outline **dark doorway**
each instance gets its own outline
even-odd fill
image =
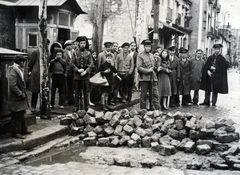
[[[57,41],[62,44],[62,47],[64,45],[65,41],[70,39],[70,29],[66,29],[60,28],[58,30],[58,36]]]

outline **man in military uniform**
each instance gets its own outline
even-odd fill
[[[150,53],[152,45],[150,40],[145,40],[141,43],[144,45],[144,51],[138,55],[137,60],[137,69],[139,73],[139,82],[141,87],[140,102],[140,107],[141,109],[145,109],[147,108],[146,105],[147,93],[149,90],[149,98],[150,110],[160,110],[160,106],[158,90],[157,85],[157,76],[155,71],[156,63],[155,58],[154,60],[153,54]]]
[[[229,62],[222,56],[220,52],[220,48],[223,47],[222,44],[214,44],[213,46],[214,52],[214,54],[210,56],[209,57],[206,62],[203,69],[202,80],[201,79],[200,89],[204,90],[205,92],[205,97],[204,102],[199,105],[203,105],[210,106],[210,97],[212,91],[212,106],[216,106],[217,101],[218,93],[225,94],[229,93],[228,92],[228,86],[227,73],[227,69],[229,66]]]
[[[79,49],[76,50],[75,54],[73,54],[72,66],[71,66],[74,71],[74,79],[75,99],[75,107],[74,111],[78,111],[79,109],[79,103],[80,105],[80,109],[84,109],[87,110],[89,105],[89,80],[90,76],[91,68],[93,64],[91,53],[88,49],[89,47],[88,41],[86,37],[84,36],[80,36],[75,40],[80,43],[79,44]],[[84,99],[84,107],[83,104],[83,100],[81,99]]]

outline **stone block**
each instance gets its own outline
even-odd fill
[[[240,159],[238,157],[230,155],[229,155],[225,157],[226,162],[231,165],[236,164],[240,164]]]
[[[156,118],[161,116],[162,114],[162,112],[158,110],[154,110],[153,117]]]
[[[144,168],[153,168],[155,166],[161,166],[161,165],[156,158],[144,158],[144,159],[140,161],[141,167]]]
[[[83,119],[86,124],[92,124],[90,125],[95,124],[97,124],[97,122],[95,118],[96,117],[92,117],[88,114],[86,114]]]
[[[133,120],[133,118],[129,118],[131,119],[128,119],[127,125],[132,126],[130,127],[135,127]]]
[[[154,111],[147,111],[146,115],[144,116],[150,116],[148,117],[153,118]]]
[[[83,140],[86,136],[85,134],[79,134],[79,140]]]
[[[108,122],[111,121],[113,114],[113,112],[107,111],[103,117],[103,119],[106,121],[104,122]]]
[[[232,168],[234,169],[232,170],[240,170],[240,164],[233,164]]]
[[[149,129],[151,127],[153,123],[153,119],[150,117],[146,115],[145,114],[143,121],[144,119],[144,122],[147,126]]]
[[[151,137],[147,136],[146,135],[143,139],[142,137],[142,146],[145,147],[150,147],[151,145]]]
[[[160,137],[160,135],[153,134],[151,137],[151,141],[154,142],[158,142]]]
[[[82,126],[86,125],[85,124],[84,120],[81,118],[79,118],[79,119],[75,121],[75,123],[77,127]]]
[[[174,119],[167,119],[166,121],[165,119],[164,126],[167,126],[165,127],[170,128],[170,125],[172,125],[176,122],[175,121]]]
[[[161,129],[161,123],[155,123],[157,124],[153,124],[152,127],[153,132],[160,131]]]
[[[99,138],[97,144],[97,146],[109,146],[110,142],[109,137],[102,137],[104,138]]]
[[[180,150],[184,150],[184,148],[187,142],[192,141],[192,140],[188,138],[186,138],[182,139],[182,140],[178,146],[176,147]]]
[[[218,163],[216,164],[211,164],[212,167],[216,169],[225,170],[229,169],[229,166],[227,164],[223,163]]]
[[[96,137],[97,135],[95,132],[91,131],[87,133],[87,136],[90,137]]]
[[[131,139],[137,142],[141,141],[141,138],[138,134],[134,133],[131,135]]]
[[[78,135],[79,133],[79,127],[71,127],[71,129],[69,135],[74,136]]]
[[[230,147],[227,151],[221,152],[218,154],[223,158],[229,155],[237,155],[240,151],[239,147],[237,146],[234,146]]]
[[[184,148],[184,152],[193,153],[195,150],[195,142],[189,141],[185,144]]]
[[[91,108],[88,108],[87,113],[88,114],[93,117],[95,116],[95,110]]]
[[[66,114],[66,117],[68,117],[72,119],[74,121],[78,120],[79,118],[78,114],[76,113],[69,113],[71,114]]]
[[[177,147],[179,146],[181,142],[179,140],[173,139],[172,139],[170,143],[170,145]]]
[[[219,134],[215,136],[215,138],[218,142],[223,143],[229,143],[233,141],[239,140],[239,133],[230,133],[226,134]]]
[[[206,123],[205,127],[206,129],[215,128],[215,122],[214,122],[210,120],[206,120],[205,125]]]
[[[100,111],[95,111],[95,117],[98,124],[103,124],[105,121],[103,117],[104,117],[104,112],[102,111],[98,112]]]
[[[93,131],[94,128],[92,126],[88,125],[87,125],[84,130],[83,133],[86,134],[91,131]]]
[[[120,145],[124,145],[127,144],[130,139],[130,136],[126,135],[122,136],[122,137],[119,142]]]
[[[138,111],[136,109],[132,109],[129,113],[130,117],[132,118],[136,115],[138,115]]]
[[[190,121],[186,121],[185,127],[190,130],[195,130],[196,128],[196,124],[194,122]]]
[[[165,116],[165,120],[171,119],[175,119],[173,117],[173,114],[170,112],[168,112]]]
[[[158,151],[159,145],[159,143],[157,142],[151,142],[151,149],[155,151]]]
[[[69,117],[65,117],[60,120],[60,125],[70,125],[72,123],[72,119]]]
[[[93,129],[93,133],[94,131],[97,135],[100,134],[103,130],[103,128],[99,125],[97,126]]]
[[[236,129],[234,126],[226,126],[226,129],[225,129],[227,133],[234,133]]]
[[[121,117],[121,113],[117,111],[114,111],[113,114],[112,118],[110,122],[110,125],[113,127],[117,126],[119,123]]]
[[[185,115],[185,114],[179,111],[176,112],[172,115],[175,120],[180,120],[184,119]]]
[[[112,135],[114,132],[114,128],[110,126],[106,128],[105,128],[103,132],[103,135],[108,136]]]
[[[172,137],[173,138],[178,139],[179,137],[179,131],[178,130],[170,129],[168,131],[168,135]]]
[[[136,127],[138,127],[142,125],[142,121],[140,117],[140,115],[135,115],[133,118],[133,122]]]
[[[83,118],[86,114],[86,111],[84,110],[79,110],[77,113],[79,117],[79,118]]]
[[[215,152],[222,152],[226,151],[231,147],[229,145],[220,143],[216,141],[214,141],[213,144],[213,148]]]
[[[120,125],[125,126],[128,122],[128,120],[124,119],[125,120],[120,120]]]
[[[159,139],[159,143],[161,144],[170,145],[172,140],[174,140],[168,135],[166,135],[160,138]]]
[[[211,147],[209,145],[205,144],[201,145],[197,145],[196,148],[196,153],[200,155],[204,155],[209,153],[211,151]]]
[[[147,109],[140,109],[138,112],[140,116],[144,117],[147,112],[148,112]]]
[[[131,139],[127,141],[127,143],[128,147],[133,148],[137,147],[138,146],[137,141]]]
[[[96,137],[87,137],[83,139],[84,145],[87,146],[96,146]]]
[[[134,131],[134,130],[131,126],[127,125],[126,124],[123,128],[124,131],[129,135],[131,135]]]
[[[114,135],[120,136],[122,132],[123,128],[123,126],[119,125],[117,125],[114,131]]]
[[[111,147],[117,147],[119,145],[120,141],[120,140],[116,138],[117,139],[113,139],[110,144]]]
[[[145,129],[147,137],[148,136],[152,136],[153,134],[153,133],[152,129],[148,128],[149,129]]]
[[[189,138],[195,141],[199,139],[199,132],[194,130],[190,130],[189,133]]]
[[[211,148],[213,148],[213,142],[215,141],[209,140],[197,140],[196,145],[207,145]]]
[[[172,154],[175,154],[177,150],[176,149],[174,146],[170,145],[159,145],[158,152],[159,154],[164,156],[168,156]]]
[[[155,119],[154,117],[153,123],[156,124],[158,123],[162,125],[164,123],[165,119],[162,117],[156,117]]]
[[[206,139],[213,138],[213,135],[215,131],[215,129],[213,128],[209,129],[203,128],[199,131],[199,138],[202,139]]]
[[[160,131],[165,134],[166,134],[168,130],[167,126],[163,125],[162,124]]]
[[[143,128],[139,127],[137,129],[136,127],[135,133],[142,137],[143,137],[147,134],[145,130]]]
[[[185,113],[185,116],[184,117],[188,120],[192,120],[190,119],[197,117],[191,113]]]
[[[226,127],[221,127],[216,130],[215,131],[213,134],[213,136],[224,134],[227,134],[227,131],[225,131]]]
[[[181,130],[184,129],[184,124],[182,120],[178,119],[176,120],[175,121],[175,127],[177,130]]]
[[[203,164],[202,162],[198,161],[190,161],[192,162],[187,162],[187,169],[198,170],[200,170],[202,168]]]
[[[181,138],[182,139],[187,137],[187,131],[184,129],[180,130],[179,131],[179,138]]]
[[[115,163],[113,164],[120,166],[126,167],[130,167],[130,161],[123,157],[117,156],[116,156],[113,158]]]

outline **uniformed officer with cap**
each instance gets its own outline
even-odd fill
[[[150,40],[143,40],[141,44],[145,45],[144,46],[144,51],[138,55],[137,60],[137,69],[139,73],[139,77],[138,79],[141,87],[140,104],[140,108],[142,109],[146,109],[147,107],[146,105],[147,93],[149,90],[149,98],[150,110],[160,110],[160,106],[158,90],[157,85],[157,76],[155,71],[156,63],[152,53],[150,53],[152,46],[152,44]]]
[[[220,50],[223,46],[222,44],[213,44],[214,54],[210,56],[209,57],[206,62],[203,69],[202,78],[200,86],[200,90],[201,89],[205,91],[205,97],[204,102],[199,105],[203,105],[210,106],[210,96],[212,91],[212,106],[216,106],[217,101],[218,93],[225,94],[229,93],[228,92],[228,86],[227,73],[227,69],[229,66],[229,62],[221,55]]]

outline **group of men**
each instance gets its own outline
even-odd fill
[[[212,91],[212,106],[216,106],[218,93],[224,94],[228,93],[227,70],[229,66],[228,61],[222,56],[220,52],[222,45],[220,44],[214,44],[213,49],[213,54],[204,63],[203,56],[203,50],[198,49],[194,58],[188,58],[188,50],[184,48],[180,48],[178,57],[176,54],[176,49],[174,45],[168,48],[170,63],[171,74],[170,72],[171,90],[170,107],[175,107],[180,105],[179,95],[182,94],[182,99],[181,101],[182,105],[188,105],[193,104],[197,105],[199,100],[199,91],[200,89],[205,91],[205,98],[203,103],[199,103],[202,105],[210,106],[210,95]],[[151,52],[152,44],[150,40],[145,40],[141,43],[144,45],[144,51],[138,55],[137,62],[137,68],[139,75],[139,81],[141,89],[141,94],[140,109],[147,109],[147,105],[146,100],[149,95],[149,110],[160,110],[161,108],[160,102],[161,102],[158,92],[157,87],[158,82],[157,75],[156,60]],[[189,91],[194,90],[194,96],[192,99]]]

